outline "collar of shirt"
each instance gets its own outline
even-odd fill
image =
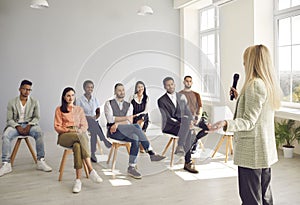
[[[122,101],[118,101],[118,99],[116,97],[115,99],[121,111],[123,107],[124,98]]]
[[[168,97],[170,98],[176,108],[177,103],[176,100],[177,100],[176,97],[176,92],[172,93],[174,94],[167,93]]]

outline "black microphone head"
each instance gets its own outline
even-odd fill
[[[233,77],[233,83],[232,87],[235,88],[236,88],[239,77],[239,74],[235,73]],[[233,91],[231,91],[230,100],[233,100],[234,99],[234,95]]]
[[[233,77],[234,81],[237,81],[239,78],[239,74],[237,73],[235,73]]]

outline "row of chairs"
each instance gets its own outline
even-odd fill
[[[113,171],[115,168],[117,156],[118,149],[123,146],[125,147],[129,155],[130,149],[130,143],[113,139],[110,139],[112,146],[109,153],[108,157],[107,164],[109,164],[112,157],[112,163],[111,170]],[[19,136],[16,142],[13,150],[11,156],[11,164],[13,167],[14,161],[16,156],[22,140],[24,140],[26,143],[35,163],[37,163],[37,159],[34,151],[29,140],[28,136]],[[231,156],[233,154],[232,135],[228,135],[224,134],[221,138],[212,156],[213,157],[219,149],[225,139],[226,141],[226,149],[225,162],[229,161],[228,160],[228,155],[230,151]],[[165,136],[169,137],[169,140],[162,153],[164,157],[166,153],[171,145],[172,145],[170,164],[170,167],[174,166],[173,165],[174,159],[174,155],[176,143],[179,137],[174,135],[164,133]],[[67,148],[63,147],[64,150],[59,169],[59,176],[58,180],[61,181],[63,176],[64,169],[66,161],[68,155],[72,154],[73,152],[72,148]],[[85,173],[87,178],[89,178],[89,174],[87,166],[83,160],[83,165]],[[103,153],[102,149],[98,140],[98,146],[100,150],[101,153]],[[200,145],[204,150],[204,147],[201,141],[200,140]]]

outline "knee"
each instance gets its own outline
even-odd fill
[[[34,126],[32,127],[31,127],[30,131],[30,135],[31,135],[36,138],[39,138],[43,136],[43,132],[41,130],[38,126]]]

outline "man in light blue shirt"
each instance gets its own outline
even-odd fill
[[[91,158],[92,162],[97,162],[97,159],[95,155],[96,150],[97,136],[98,135],[101,141],[103,141],[106,147],[110,148],[112,144],[108,141],[104,135],[102,130],[97,120],[100,116],[100,105],[98,99],[93,96],[92,94],[94,87],[94,83],[90,80],[86,80],[83,84],[83,88],[85,92],[83,96],[80,97],[77,101],[77,105],[81,106],[83,109],[85,113],[87,120],[89,128],[88,129],[91,135]]]

